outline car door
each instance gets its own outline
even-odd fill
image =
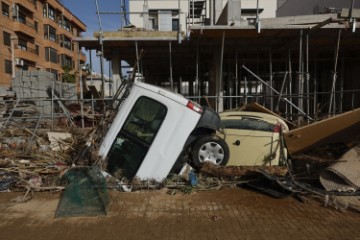
[[[223,119],[222,122],[226,136],[226,141],[230,149],[230,159],[227,165],[243,165],[247,166],[272,164],[271,161],[274,156],[274,152],[277,147],[278,142],[277,139],[278,134],[274,133],[274,124],[269,123],[259,118],[245,117],[238,117],[234,118]]]

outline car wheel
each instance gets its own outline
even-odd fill
[[[192,162],[194,167],[198,168],[206,161],[210,161],[216,164],[221,165],[226,165],[229,159],[229,149],[225,141],[217,136],[213,135],[207,135],[198,139],[195,143],[192,148],[193,157]]]

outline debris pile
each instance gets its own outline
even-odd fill
[[[169,194],[175,194],[177,190],[188,194],[194,191],[208,189],[218,189],[225,186],[244,186],[259,190],[276,197],[308,195],[320,197],[326,205],[341,209],[351,208],[360,209],[353,199],[360,195],[360,140],[358,132],[354,131],[349,136],[346,128],[342,128],[337,132],[330,130],[330,135],[324,132],[314,137],[318,141],[313,143],[311,137],[313,129],[311,124],[302,128],[296,128],[285,134],[284,138],[290,155],[284,166],[220,166],[210,162],[205,162],[200,169],[194,169],[188,165],[184,167],[184,171],[178,175],[170,175],[161,183],[152,180],[126,179],[118,172],[112,176],[106,172],[99,171],[106,181],[106,187],[127,192],[146,189],[147,190],[165,188],[169,189]],[[47,124],[42,125],[41,129],[34,128],[34,122],[13,121],[5,128],[0,128],[2,132],[0,139],[0,191],[33,191],[58,191],[64,189],[68,181],[64,181],[66,172],[76,172],[77,168],[87,166],[98,167],[102,171],[102,165],[96,162],[96,150],[101,139],[105,134],[114,115],[109,112],[96,129],[63,128],[58,131],[50,131]],[[355,129],[359,128],[359,121],[357,117],[347,114],[345,119],[351,118],[349,129]],[[20,115],[33,114],[31,104],[22,108]],[[96,147],[92,149],[87,148],[89,140],[94,141]],[[351,204],[343,196],[352,196]],[[316,128],[321,129],[321,122],[316,122]],[[323,123],[333,125],[330,119]],[[344,123],[344,115],[338,118]],[[78,107],[72,106],[73,111],[77,111]],[[354,114],[359,114],[360,110],[356,110]],[[12,110],[11,115],[17,115]],[[338,138],[340,131],[342,137]],[[73,182],[73,186],[78,186]]]

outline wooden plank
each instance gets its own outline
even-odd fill
[[[312,149],[329,144],[336,143],[348,143],[359,139],[360,135],[360,108],[347,112],[342,114],[319,121],[312,124],[291,130],[288,132],[284,133],[285,141],[290,155],[303,152]]]

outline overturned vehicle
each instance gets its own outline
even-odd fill
[[[116,114],[109,124],[109,128],[104,136],[98,149],[98,155],[100,162],[105,163],[107,170],[111,173],[119,172],[123,176],[127,178],[152,179],[160,181],[166,178],[171,171],[179,171],[186,162],[193,166],[199,155],[204,156],[204,146],[216,146],[207,149],[205,154],[211,159],[222,159],[225,164],[229,156],[229,150],[225,141],[216,135],[216,131],[220,128],[220,117],[216,112],[207,107],[203,107],[180,95],[155,86],[142,83],[132,83],[128,82],[121,95]]]

